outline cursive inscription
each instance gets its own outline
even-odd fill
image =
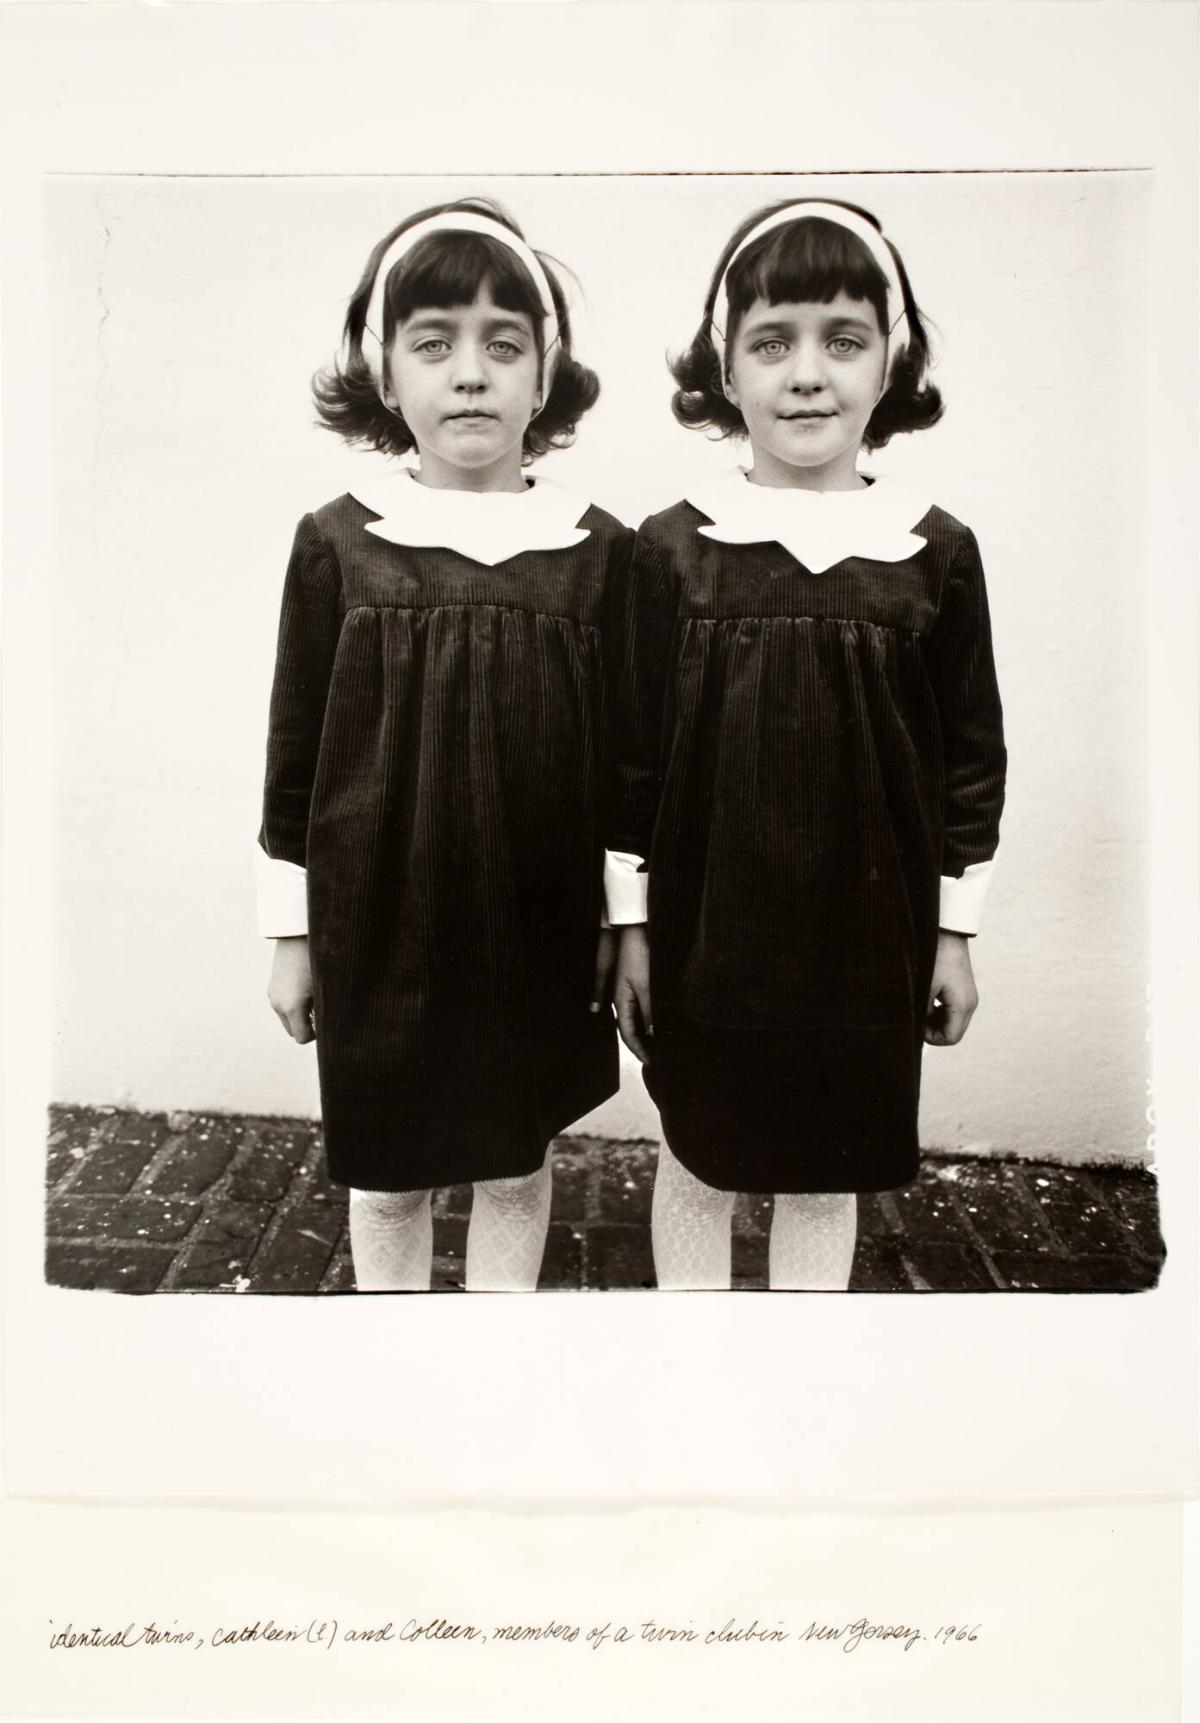
[[[343,1625],[334,1615],[289,1623],[271,1616],[205,1625],[157,1622],[80,1625],[50,1621],[49,1649],[56,1652],[102,1649],[122,1651],[225,1651],[232,1647],[291,1647],[331,1651],[335,1648],[392,1647],[467,1645],[491,1647],[579,1645],[592,1651],[632,1644],[660,1647],[669,1654],[672,1648],[746,1648],[750,1647],[835,1648],[846,1654],[864,1651],[908,1653],[921,1644],[940,1647],[977,1643],[982,1625],[940,1624],[930,1627],[874,1620],[865,1615],[846,1620],[811,1619],[803,1626],[733,1615],[716,1622],[662,1623],[652,1616],[642,1621],[569,1622],[552,1617],[542,1622],[471,1623],[439,1615],[411,1614]]]

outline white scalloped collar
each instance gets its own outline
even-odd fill
[[[352,485],[349,494],[381,519],[365,523],[365,530],[391,543],[412,547],[449,549],[491,567],[524,551],[569,548],[590,535],[576,524],[591,505],[588,497],[538,475],[522,492],[477,492],[437,489],[419,484],[413,468],[407,466],[369,475]]]
[[[746,470],[739,467],[713,481],[704,482],[688,491],[686,500],[711,519],[697,529],[704,537],[730,544],[777,542],[813,573],[820,573],[851,556],[886,562],[904,561],[924,546],[926,540],[911,531],[931,507],[929,498],[894,481],[880,478],[857,490],[819,492],[796,488],[778,488],[751,484]]]

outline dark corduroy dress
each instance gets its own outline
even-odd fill
[[[589,1011],[602,902],[602,793],[607,699],[603,647],[606,602],[633,535],[594,506],[578,522],[590,535],[574,548],[523,552],[492,568],[453,551],[399,547],[364,530],[375,514],[347,495],[300,521],[286,580],[270,721],[262,844],[268,856],[306,866],[321,1100],[330,1177],[363,1189],[400,1190],[527,1174],[540,1167],[548,1139],[617,1090],[618,1068],[612,1016]]]
[[[940,879],[993,856],[1003,798],[1005,756],[983,575],[973,534],[937,507],[913,527],[927,545],[898,564],[849,558],[815,575],[776,543],[726,545],[697,533],[708,517],[686,502],[648,520],[639,534],[629,579],[620,750],[621,798],[609,845],[648,856],[653,1050],[646,1077],[672,1151],[696,1176],[719,1189],[764,1192],[848,1191],[894,1188],[915,1176],[923,1027],[938,935]]]

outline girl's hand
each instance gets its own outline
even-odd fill
[[[610,928],[602,928],[599,934],[592,997],[590,1009],[594,1013],[600,1013],[606,1005],[611,1003],[613,973],[616,960],[617,936],[616,931]]]
[[[273,963],[268,989],[269,1002],[290,1036],[298,1043],[308,1043],[316,1037],[313,1019],[313,992],[308,940],[306,936],[276,938]]]
[[[642,1064],[648,1063],[650,1056],[649,1039],[653,1034],[650,989],[650,967],[647,929],[645,923],[627,924],[621,928],[615,975],[614,998],[620,1034],[626,1045]]]
[[[962,1041],[978,1002],[978,994],[973,975],[967,936],[942,930],[939,935],[926,1018],[925,1040],[929,1045],[946,1046]]]

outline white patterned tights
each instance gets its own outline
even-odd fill
[[[661,1290],[728,1289],[731,1284],[731,1224],[735,1193],[718,1190],[695,1178],[663,1143],[660,1148],[652,1204],[652,1242],[657,1281]],[[857,1205],[854,1193],[776,1194],[769,1246],[769,1283],[772,1290],[847,1290],[857,1231]]]
[[[468,1291],[536,1291],[547,1233],[552,1189],[552,1175],[548,1160],[535,1174],[475,1183],[466,1252],[466,1286]],[[351,1189],[349,1207],[351,1249],[358,1291],[428,1291],[432,1268],[431,1191],[386,1192]]]

